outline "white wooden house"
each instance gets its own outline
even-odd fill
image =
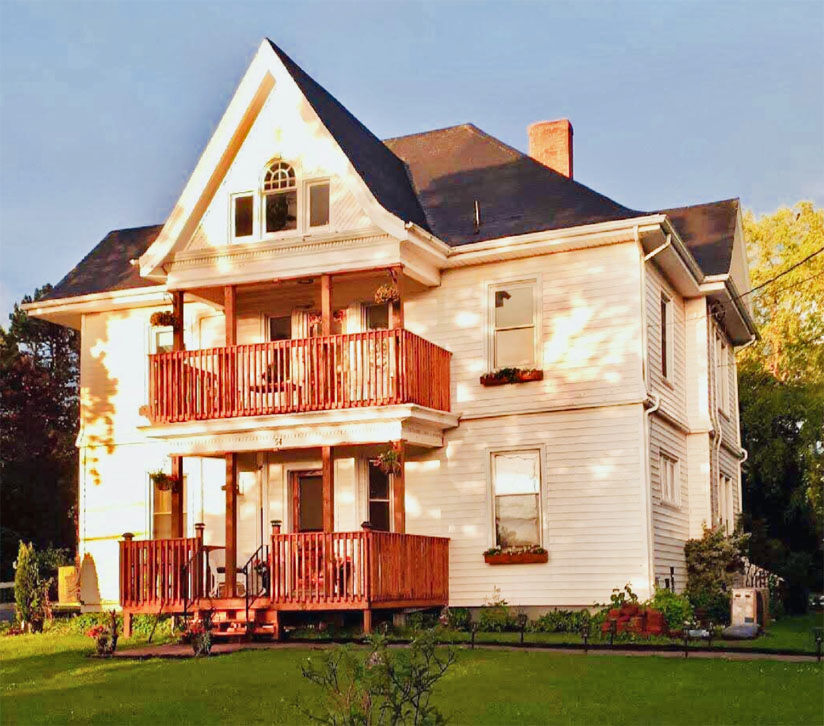
[[[683,544],[707,523],[731,525],[741,506],[740,445],[734,348],[753,340],[746,256],[738,200],[647,212],[628,209],[573,180],[572,126],[565,120],[530,125],[527,155],[468,124],[381,141],[268,39],[261,45],[165,225],[111,232],[46,298],[26,307],[30,314],[81,330],[80,522],[81,596],[87,610],[121,605],[127,613],[218,609],[221,620],[276,632],[284,611],[361,610],[368,628],[373,610],[482,605],[495,591],[516,607],[590,606],[627,582],[643,598],[658,584],[685,582]]]

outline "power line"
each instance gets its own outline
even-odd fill
[[[824,246],[799,261],[780,273],[753,288],[748,291],[743,293],[735,298],[736,299],[743,297],[769,285],[790,272],[804,264],[820,253],[824,251]]]

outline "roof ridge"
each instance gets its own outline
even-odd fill
[[[408,134],[404,134],[383,139],[384,144],[385,143],[398,140],[411,138],[417,136],[422,136],[430,134],[437,133],[459,128],[478,128],[471,122],[464,122],[466,123],[455,124],[451,125]]]
[[[740,197],[732,197],[723,199],[697,203],[680,206],[662,208],[656,211],[661,212],[679,210],[683,210],[712,205],[723,204],[734,202],[740,205]]]

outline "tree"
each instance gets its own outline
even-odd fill
[[[74,330],[29,317],[16,303],[7,329],[0,327],[0,498],[0,527],[2,532],[0,577],[7,581],[12,575],[12,564],[19,540],[32,541],[40,550],[53,546],[74,549],[76,537],[77,470],[78,386],[79,336]],[[42,298],[52,289],[47,284],[20,302],[25,303]]]
[[[751,300],[761,340],[740,352],[738,363],[743,445],[749,453],[744,480],[744,526],[751,532],[750,559],[786,578],[790,586],[790,606],[803,607],[806,590],[821,587],[822,572],[820,542],[824,512],[822,501],[822,479],[824,456],[824,251],[824,210],[803,201],[791,209],[784,208],[758,219],[749,211],[744,219],[753,289]]]

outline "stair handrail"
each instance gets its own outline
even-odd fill
[[[245,594],[246,620],[248,628],[250,608],[259,598],[269,593],[271,577],[269,561],[269,545],[263,544],[255,551],[240,570],[245,574]],[[257,587],[254,586],[257,581]]]

